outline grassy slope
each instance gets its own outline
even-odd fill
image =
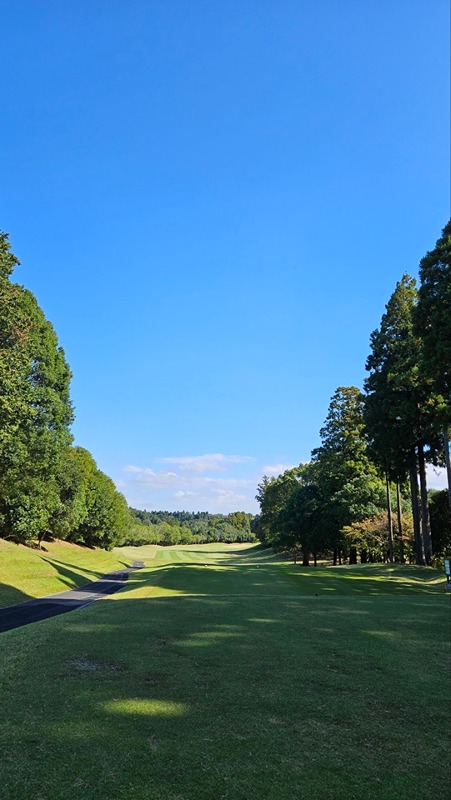
[[[44,550],[35,550],[0,539],[0,607],[22,602],[32,598],[67,590],[96,579],[108,572],[122,567],[125,563],[130,564],[120,552],[112,553],[97,549],[91,549],[64,542],[43,543]]]
[[[6,633],[0,636],[1,704],[0,742],[4,756],[0,763],[2,797],[11,800],[33,797],[43,800],[214,800],[419,800],[447,800],[450,788],[447,781],[449,713],[449,600],[433,572],[414,568],[385,569],[378,567],[304,570],[272,560],[265,551],[249,548],[211,547],[129,551],[126,558],[141,557],[148,564],[119,594],[81,611]]]

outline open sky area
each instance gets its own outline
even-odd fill
[[[56,330],[73,372],[72,397],[76,412],[75,443],[85,446],[135,508],[257,512],[254,496],[261,477],[307,460],[316,446],[331,396],[338,386],[363,385],[371,331],[378,326],[387,301],[404,271],[416,276],[420,258],[433,247],[449,217],[449,0],[146,0],[18,0],[2,3],[0,70],[2,75],[0,223],[22,263],[14,278],[32,290]]]

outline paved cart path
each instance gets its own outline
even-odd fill
[[[103,597],[114,593],[122,588],[130,573],[144,566],[142,562],[134,562],[133,566],[109,573],[98,580],[87,584],[81,587],[55,594],[31,600],[15,605],[0,609],[0,633],[38,621],[83,607],[99,600]]]

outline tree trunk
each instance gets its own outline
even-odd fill
[[[445,426],[443,433],[444,446],[446,467],[447,471],[448,489],[448,496],[450,507],[451,509],[451,459],[450,448],[449,429]]]
[[[355,547],[351,547],[349,551],[349,564],[357,564],[357,548]]]
[[[398,480],[396,485],[397,493],[397,518],[398,526],[399,548],[399,555],[400,563],[405,563],[404,553],[403,530],[403,526],[402,511],[401,502],[400,485]]]
[[[362,550],[360,556],[361,560],[361,564],[366,564],[368,559],[367,552],[366,550]]]
[[[391,502],[390,487],[390,483],[388,473],[386,473],[386,486],[387,504],[388,526],[388,558],[389,562],[393,563],[394,559],[393,530],[393,519]]]
[[[339,550],[335,549],[333,551],[333,566],[335,566],[337,565],[338,555],[338,551]]]
[[[424,550],[426,564],[430,566],[432,562],[432,543],[430,525],[429,506],[427,492],[426,471],[426,467],[423,444],[419,444],[418,447],[419,474],[420,478],[421,505],[421,515]]]
[[[313,552],[314,567],[317,567],[317,553],[315,552]]]
[[[309,563],[309,551],[303,548],[302,553],[302,566],[306,566],[307,568],[310,564]]]
[[[410,467],[410,480],[411,496],[414,531],[416,555],[416,564],[425,565],[420,516],[417,467],[415,449],[413,448],[411,452]]]

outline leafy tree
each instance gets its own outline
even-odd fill
[[[2,536],[25,542],[41,535],[49,526],[51,518],[58,504],[58,476],[61,460],[72,438],[69,429],[73,416],[69,395],[70,371],[52,325],[47,321],[34,296],[23,287],[10,281],[11,274],[18,261],[11,251],[6,234],[0,234],[0,532]]]
[[[124,541],[129,532],[131,525],[131,516],[124,496],[116,490],[113,481],[98,468],[90,453],[83,448],[77,446],[74,450],[75,467],[72,479],[69,483],[69,516],[75,524],[78,515],[78,524],[70,530],[66,537],[71,541],[80,542],[92,547],[97,546],[108,550]]]
[[[311,464],[303,465],[300,477],[301,481],[291,494],[284,509],[279,513],[279,528],[280,532],[277,541],[277,548],[291,551],[295,562],[299,551],[301,552],[303,566],[308,566],[310,553],[312,553],[315,567],[317,563],[317,554],[325,549],[327,543],[324,537],[323,522],[323,507],[318,486],[315,482]]]
[[[418,294],[418,301],[414,318],[416,333],[421,337],[423,346],[421,365],[424,375],[431,380],[433,389],[437,395],[436,417],[438,426],[443,430],[445,456],[448,476],[448,490],[449,502],[451,507],[451,472],[450,449],[451,409],[451,219],[444,228],[435,248],[421,260],[419,271],[421,283]]]
[[[328,546],[334,550],[334,561],[340,557],[340,551],[345,543],[341,532],[344,527],[358,521],[376,515],[383,507],[383,486],[379,478],[374,464],[370,458],[363,417],[364,399],[362,393],[355,387],[339,387],[332,397],[325,423],[320,432],[322,444],[312,452],[314,475],[323,509],[323,529]],[[353,550],[350,561],[355,561],[356,554]]]
[[[261,482],[258,486],[256,498],[260,505],[261,511],[259,524],[260,530],[260,537],[263,543],[278,547],[281,530],[281,522],[280,515],[286,508],[291,496],[299,486],[302,467],[287,470],[276,478],[264,476]]]

